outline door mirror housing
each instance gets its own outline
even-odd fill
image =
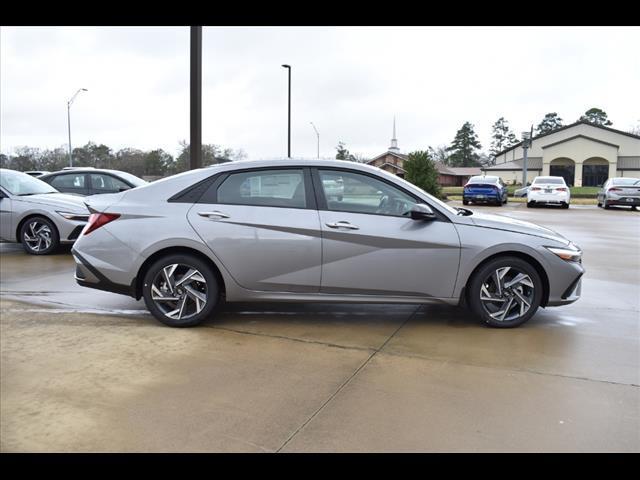
[[[420,204],[414,204],[409,212],[411,219],[416,220],[435,220],[436,216],[432,209],[426,204],[418,203]]]

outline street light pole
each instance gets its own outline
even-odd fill
[[[288,69],[288,158],[291,158],[291,66],[283,63],[282,67]]]
[[[310,123],[315,131],[315,132],[317,136],[317,157],[319,160],[319,133],[316,127],[313,122],[310,122]]]
[[[528,149],[530,146],[531,138],[531,132],[522,132],[523,150],[523,176],[522,187],[526,187],[527,183],[528,161]]]
[[[71,139],[70,118],[70,108],[73,102],[77,96],[81,91],[88,91],[87,89],[81,88],[75,93],[67,103],[68,117],[68,138],[69,144],[68,142],[69,148],[69,166],[73,168],[72,151]]]

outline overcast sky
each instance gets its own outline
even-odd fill
[[[450,143],[465,120],[474,123],[484,151],[488,151],[492,123],[503,115],[518,134],[539,122],[546,112],[557,111],[567,124],[574,121],[587,109],[594,106],[605,109],[616,128],[626,131],[640,122],[640,28],[526,27],[249,27],[205,27],[203,31],[203,141],[246,151],[249,158],[286,156],[287,114],[287,72],[280,64],[292,64],[292,155],[310,158],[316,156],[316,137],[310,122],[320,130],[320,156],[334,156],[337,141],[344,141],[351,152],[371,157],[387,150],[395,114],[398,143],[402,152]],[[78,88],[87,88],[71,107],[72,144],[77,147],[89,141],[106,144],[115,150],[125,147],[145,149],[162,148],[175,155],[181,139],[189,140],[189,27],[4,27],[0,29],[0,151],[10,153],[17,146],[52,148],[67,145],[66,102]]]

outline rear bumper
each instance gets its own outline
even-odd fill
[[[110,292],[130,296],[139,300],[137,293],[137,278],[133,279],[130,285],[119,284],[111,281],[101,273],[74,249],[71,252],[76,262],[76,269],[74,277],[77,283],[81,286]]]
[[[620,197],[616,198],[607,198],[606,200],[608,205],[617,205],[636,206],[640,206],[640,197]]]
[[[463,200],[478,202],[500,201],[503,199],[499,193],[481,194],[467,193],[463,193]]]

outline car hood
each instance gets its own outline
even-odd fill
[[[523,221],[500,215],[482,213],[474,212],[472,216],[466,218],[471,219],[474,224],[480,227],[504,230],[551,239],[567,245],[570,241],[560,234],[548,228],[540,226],[530,222]]]
[[[21,197],[17,197],[18,201],[29,203],[39,204],[62,209],[68,210],[72,212],[86,212],[87,210],[82,197],[75,196],[62,193],[51,193],[49,194],[38,194]]]

